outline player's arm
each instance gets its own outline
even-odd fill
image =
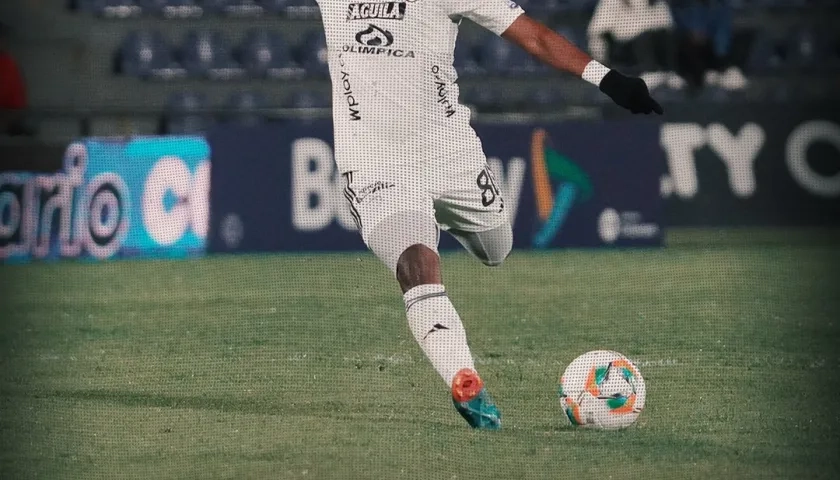
[[[525,14],[520,14],[501,35],[507,40],[519,46],[542,62],[559,70],[571,73],[597,86],[616,103],[634,113],[663,113],[662,107],[652,98],[644,81],[639,78],[626,76],[599,63],[562,36]]]

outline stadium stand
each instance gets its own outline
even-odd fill
[[[42,0],[55,38],[61,38],[61,47],[26,57],[24,71],[41,72],[60,64],[66,88],[62,91],[49,87],[33,89],[32,107],[73,112],[83,105],[86,120],[102,109],[112,115],[157,118],[166,131],[200,130],[215,121],[240,112],[233,99],[252,98],[261,108],[247,118],[265,111],[287,108],[326,108],[331,102],[324,36],[315,0],[70,0]],[[831,24],[839,10],[832,0],[730,0],[735,13],[732,42],[732,60],[748,78],[749,88],[738,92],[713,83],[696,92],[666,84],[653,87],[664,103],[695,102],[773,102],[814,99],[833,94],[836,75],[840,70],[840,32]],[[576,79],[553,72],[508,43],[465,21],[456,48],[455,62],[459,75],[463,100],[480,113],[560,111],[568,107],[600,109],[609,106],[601,93]],[[586,26],[594,8],[595,0],[522,0],[523,7],[581,47],[586,48]],[[185,92],[201,93],[205,107],[216,115],[173,115],[173,99]],[[68,113],[66,118],[50,120],[68,125],[59,129],[66,137],[73,129],[77,135],[79,119]],[[150,122],[124,122],[132,128],[142,128]],[[126,134],[151,132],[131,130]]]

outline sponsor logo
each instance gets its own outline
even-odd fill
[[[396,184],[381,181],[377,181],[364,187],[357,193],[356,197],[356,201],[360,203],[367,197],[381,191],[386,189],[393,188]]]
[[[434,82],[437,93],[437,102],[443,106],[444,113],[446,117],[450,117],[456,113],[455,108],[449,97],[449,91],[448,87],[449,83],[440,76],[440,66],[434,65],[431,70],[431,71],[434,76]]]
[[[532,246],[536,248],[550,248],[561,231],[572,209],[593,197],[594,187],[590,177],[577,163],[560,153],[550,145],[550,139],[545,130],[537,129],[532,133],[531,152],[532,173],[538,224],[537,232],[532,239]],[[635,240],[656,238],[661,232],[658,223],[644,223],[642,213],[637,211],[619,211],[608,206],[600,213],[597,223],[598,236],[606,244],[612,244],[621,239]]]
[[[360,106],[355,97],[350,80],[350,74],[345,69],[345,63],[340,53],[339,58],[338,56],[340,68],[342,94],[344,97],[348,106],[349,118],[350,121],[356,121],[361,120]]]
[[[550,142],[546,130],[538,129],[532,133],[531,151],[532,177],[539,226],[531,244],[536,248],[548,248],[562,229],[571,209],[577,204],[592,198],[593,186],[589,176],[580,166],[548,145]]]
[[[96,258],[106,258],[116,253],[121,246],[129,227],[130,195],[127,186],[121,177],[112,173],[103,173],[94,177],[86,184],[85,175],[88,165],[88,153],[84,144],[76,143],[70,146],[65,155],[63,172],[49,175],[34,175],[23,173],[0,173],[0,258],[26,257],[30,254],[36,258],[46,258],[52,253],[66,257],[75,257],[86,251]],[[52,251],[55,245],[57,252]]]
[[[731,194],[738,198],[749,199],[757,193],[755,168],[767,140],[765,129],[757,123],[747,122],[738,129],[731,131],[724,125],[717,123],[705,125],[694,123],[669,123],[662,125],[660,143],[667,156],[669,173],[661,179],[661,197],[666,198],[674,196],[686,200],[692,199],[700,193],[700,183],[696,166],[696,154],[704,148],[710,149],[725,167]],[[840,126],[830,121],[814,120],[801,123],[789,133],[785,142],[784,159],[791,176],[798,186],[813,196],[830,199],[840,197],[840,173],[831,173],[815,168],[813,159],[820,158],[818,153],[811,151],[811,146],[823,144],[840,151]],[[835,155],[828,161],[835,161],[839,157]]]
[[[347,21],[378,19],[383,20],[404,20],[407,3],[403,2],[385,2],[383,3],[352,3],[348,5]]]
[[[641,212],[635,211],[626,211],[620,212],[612,208],[605,208],[598,217],[598,230],[599,236],[604,243],[609,244],[615,243],[619,238],[634,239],[649,239],[654,238],[659,235],[660,229],[658,224],[650,222],[644,222]]]
[[[62,170],[53,174],[41,175],[23,172],[0,173],[0,259],[50,258],[87,256],[98,259],[109,258],[119,254],[135,255],[170,248],[199,248],[207,235],[209,220],[210,163],[206,159],[191,163],[177,155],[164,155],[154,139],[142,138],[124,146],[119,142],[88,140],[71,144],[65,152]],[[106,147],[89,150],[88,141]],[[183,140],[190,148],[195,144],[192,140]],[[168,147],[177,152],[178,145]],[[167,139],[168,144],[179,142]]]
[[[414,51],[393,48],[389,48],[394,42],[394,38],[392,33],[373,24],[369,24],[368,28],[358,32],[354,37],[358,45],[353,45],[345,44],[343,48],[344,53],[352,53],[374,55],[383,55],[391,57],[404,58],[415,58]]]
[[[357,33],[355,37],[357,43],[368,46],[383,47],[388,47],[393,44],[394,39],[392,33],[370,23],[368,28]]]

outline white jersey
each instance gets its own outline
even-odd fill
[[[457,75],[453,66],[454,48],[461,18],[468,18],[498,35],[502,34],[523,11],[512,0],[404,0],[400,1],[318,0],[325,29],[333,94],[333,113],[336,163],[341,173],[360,169],[397,167],[408,164],[416,165],[457,159],[461,153],[481,151],[481,144],[470,125],[470,110],[458,102]]]

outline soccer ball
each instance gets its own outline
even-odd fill
[[[615,429],[627,427],[634,423],[643,409],[645,402],[645,383],[638,369],[631,361],[621,354],[613,351],[600,350],[588,352],[576,358],[565,370],[560,380],[559,395],[563,410],[572,425],[600,429]]]

